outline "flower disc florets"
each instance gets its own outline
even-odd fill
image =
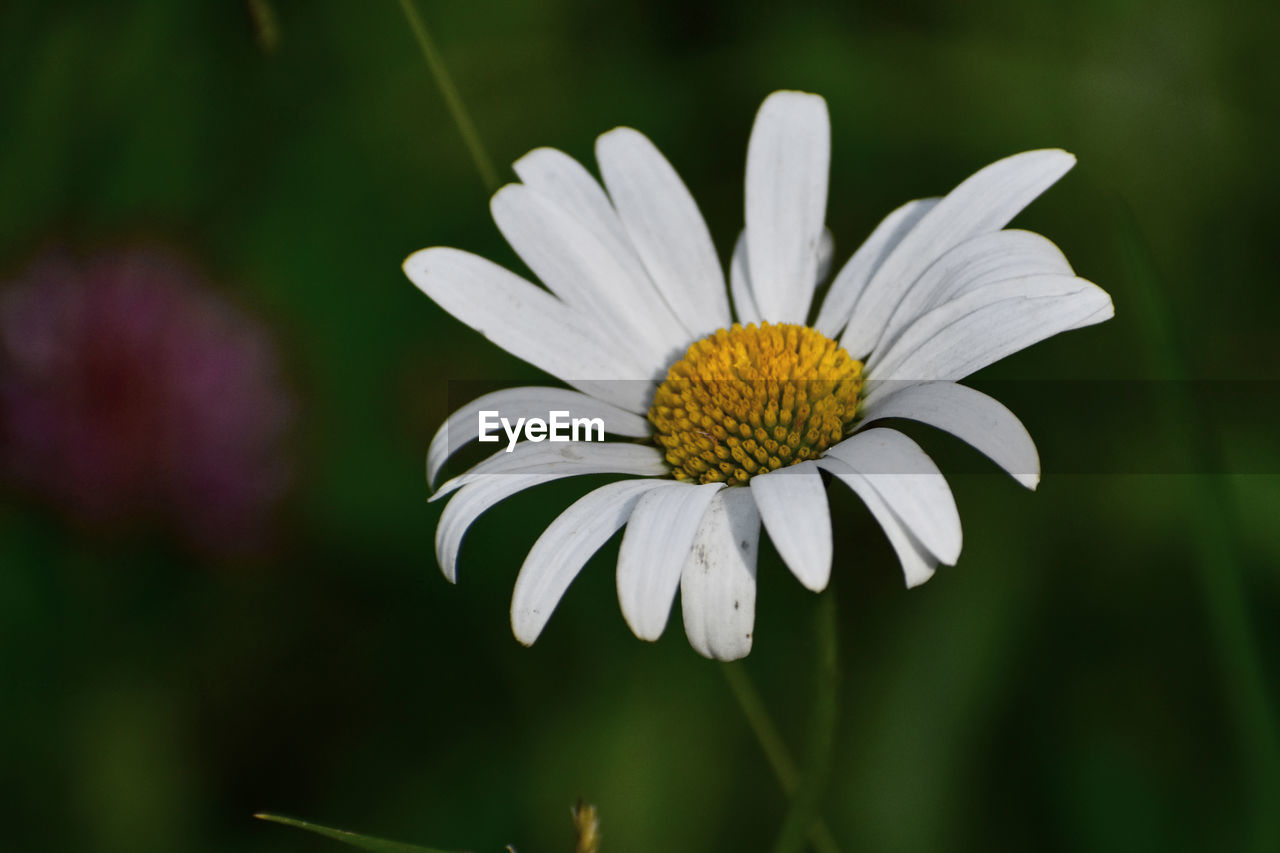
[[[753,476],[819,457],[828,447],[844,439],[856,417],[859,394],[863,386],[862,365],[835,342],[812,328],[788,324],[735,325],[695,342],[671,368],[656,393],[648,416],[655,429],[655,439],[679,480],[743,486]]]

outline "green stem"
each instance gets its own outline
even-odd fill
[[[798,782],[798,769],[769,714],[757,690],[740,662],[723,665],[722,671],[737,702],[760,746],[784,793],[790,796],[794,791]]]
[[[729,687],[784,793],[789,797],[796,795],[800,782],[800,773],[797,766],[752,681],[741,663],[725,664],[721,669]],[[839,848],[829,828],[818,813],[816,796],[807,820],[801,815],[794,818],[802,829],[807,826],[807,836],[814,848],[822,853],[838,853]],[[834,728],[834,687],[835,683],[834,612],[832,608],[830,630],[823,629],[820,619],[820,631],[828,633],[831,641],[830,676],[825,660],[822,666],[824,680],[832,686],[830,714]],[[794,799],[788,818],[795,814]],[[829,592],[823,599],[833,599]],[[806,775],[806,784],[812,780]]]
[[[450,113],[472,158],[483,184],[491,194],[499,187],[499,179],[485,151],[475,128],[438,50],[411,0],[400,0],[400,5],[422,53],[423,57],[445,100]]]
[[[820,800],[828,778],[837,720],[838,681],[836,610],[834,593],[829,589],[820,597],[816,624],[818,644],[818,669],[815,701],[804,767],[787,815],[774,846],[774,853],[798,853],[802,848],[805,837],[819,815]]]

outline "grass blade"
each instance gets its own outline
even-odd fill
[[[372,853],[450,853],[442,850],[375,838],[279,815],[260,813],[254,816],[259,819],[284,825],[311,832]]]

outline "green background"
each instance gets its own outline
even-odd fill
[[[568,808],[581,795],[601,808],[606,852],[766,849],[787,807],[717,668],[689,649],[676,616],[659,644],[637,642],[617,612],[611,543],[585,570],[532,650],[511,638],[507,612],[514,575],[539,529],[589,482],[555,483],[503,502],[470,531],[454,588],[437,571],[422,463],[428,440],[449,409],[448,380],[537,378],[537,374],[444,314],[403,278],[401,259],[424,245],[460,246],[521,269],[488,217],[487,197],[395,2],[277,1],[278,48],[261,50],[245,6],[235,2],[15,3],[0,13],[0,271],[10,280],[47,244],[91,250],[148,240],[188,251],[227,295],[273,327],[301,407],[291,446],[295,475],[269,555],[228,563],[199,556],[160,535],[82,533],[53,508],[0,492],[0,848],[23,851],[334,850],[334,843],[252,820],[262,809],[452,850],[571,850]],[[826,96],[834,127],[829,219],[840,263],[885,213],[910,198],[942,193],[985,163],[1023,149],[1058,145],[1077,154],[1079,166],[1016,221],[1057,241],[1080,273],[1113,294],[1116,320],[1036,346],[984,374],[1027,379],[1276,379],[1277,195],[1276,21],[1259,4],[1089,0],[1053,7],[1006,0],[817,3],[433,2],[419,3],[502,177],[525,150],[550,144],[590,163],[594,136],[620,123],[640,128],[660,146],[693,190],[724,258],[741,226],[745,144],[757,104],[773,89],[800,88]],[[1109,418],[1077,395],[1042,394],[1024,418],[1051,457],[1039,492],[1030,494],[946,437],[915,432],[947,468],[966,529],[961,563],[908,593],[882,534],[849,492],[833,487],[842,668],[840,725],[823,813],[845,850],[1267,850],[1280,777],[1273,711],[1280,663],[1280,496],[1272,394],[1239,423],[1171,382],[1153,408],[1112,422],[1104,444],[1072,441],[1080,424]],[[755,649],[746,664],[796,752],[802,752],[812,690],[814,600],[763,548]],[[1153,442],[1166,442],[1197,476],[1124,467]],[[1105,450],[1103,473],[1076,472]]]

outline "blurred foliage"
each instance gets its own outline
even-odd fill
[[[281,812],[380,836],[481,851],[572,849],[568,809],[581,795],[599,806],[605,851],[758,849],[778,828],[786,807],[718,672],[687,647],[676,619],[656,646],[634,640],[617,612],[610,545],[590,564],[532,650],[512,640],[506,610],[518,564],[542,525],[590,482],[556,483],[510,499],[480,520],[467,539],[456,589],[439,577],[431,546],[439,506],[426,504],[422,454],[447,409],[447,381],[537,376],[426,301],[399,272],[403,256],[428,244],[455,245],[520,268],[489,219],[484,192],[395,3],[275,0],[271,51],[263,51],[259,3],[10,2],[0,12],[0,270],[10,279],[49,244],[85,251],[145,236],[197,256],[228,297],[273,326],[301,401],[297,475],[274,551],[228,563],[157,535],[83,529],[14,491],[0,503],[0,793],[6,850],[325,850],[333,843],[254,822],[256,811]],[[805,88],[828,98],[834,133],[829,219],[842,256],[902,200],[943,192],[987,161],[1030,147],[1064,146],[1081,165],[1017,221],[1056,240],[1080,272],[1114,294],[1116,320],[1045,343],[986,372],[990,378],[1169,378],[1147,322],[1162,309],[1192,377],[1277,379],[1277,148],[1276,11],[1253,4],[1094,0],[1063,5],[913,0],[896,4],[543,0],[523,4],[419,2],[493,160],[506,165],[535,145],[553,145],[589,162],[595,135],[619,123],[646,131],[682,172],[726,256],[742,220],[741,185],[748,130],[761,98],[776,88]],[[1203,579],[1235,571],[1273,708],[1280,657],[1280,476],[1052,475],[1032,495],[992,472],[952,476],[967,535],[961,563],[908,594],[884,538],[852,495],[832,489],[844,671],[841,724],[823,816],[850,850],[1232,850],[1248,843],[1258,745],[1240,728],[1233,659],[1218,648]],[[814,601],[764,548],[756,647],[747,663],[797,753],[808,717]],[[1046,446],[1071,448],[1074,425],[1095,417],[1088,400],[1050,398],[1024,418]],[[1185,421],[1221,436],[1229,460],[1274,448],[1275,432],[1218,422],[1210,410]],[[1105,449],[1119,458],[1184,425],[1176,410],[1118,425]],[[929,450],[988,472],[942,435],[921,435]],[[1225,523],[1215,551],[1194,539],[1206,510]]]

